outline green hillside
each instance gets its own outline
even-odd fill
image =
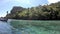
[[[53,3],[49,5],[42,5],[44,6],[40,5],[35,7],[28,8],[18,7],[19,6],[15,7],[17,6],[13,7],[13,9],[12,9],[10,14],[6,15],[7,18],[14,19],[19,19],[32,20],[60,20],[60,2],[56,2],[58,3]]]

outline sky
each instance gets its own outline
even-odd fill
[[[10,12],[14,5],[15,6],[20,6],[25,8],[32,7],[40,5],[49,4],[54,3],[60,1],[60,0],[0,0],[0,17],[2,17],[6,16],[6,14],[7,10],[10,14]]]

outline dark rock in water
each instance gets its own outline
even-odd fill
[[[0,18],[0,21],[3,21],[7,22],[8,19],[2,18]]]

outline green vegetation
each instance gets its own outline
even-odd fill
[[[18,29],[18,31],[24,33],[24,34],[28,34],[26,33],[31,34],[60,34],[60,21],[44,21],[32,20],[13,20],[12,19],[11,24],[14,28]],[[22,31],[23,31],[24,32],[22,32]],[[15,31],[15,33],[16,33],[16,32]]]
[[[40,6],[42,5],[40,5],[36,7],[27,8],[17,7],[13,7],[13,10],[12,8],[11,13],[6,16],[7,18],[14,19],[22,19],[35,20],[57,20],[58,19],[59,21],[60,17],[60,2],[56,3],[53,3],[49,5]]]

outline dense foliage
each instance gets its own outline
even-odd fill
[[[42,6],[40,5],[36,7],[26,8],[19,7],[21,8],[17,7],[19,8],[14,7],[16,8],[13,7],[13,10],[12,8],[11,13],[6,15],[7,18],[16,19],[23,19],[36,20],[55,20],[60,19],[60,2],[56,3],[53,3],[49,5],[44,5]]]

